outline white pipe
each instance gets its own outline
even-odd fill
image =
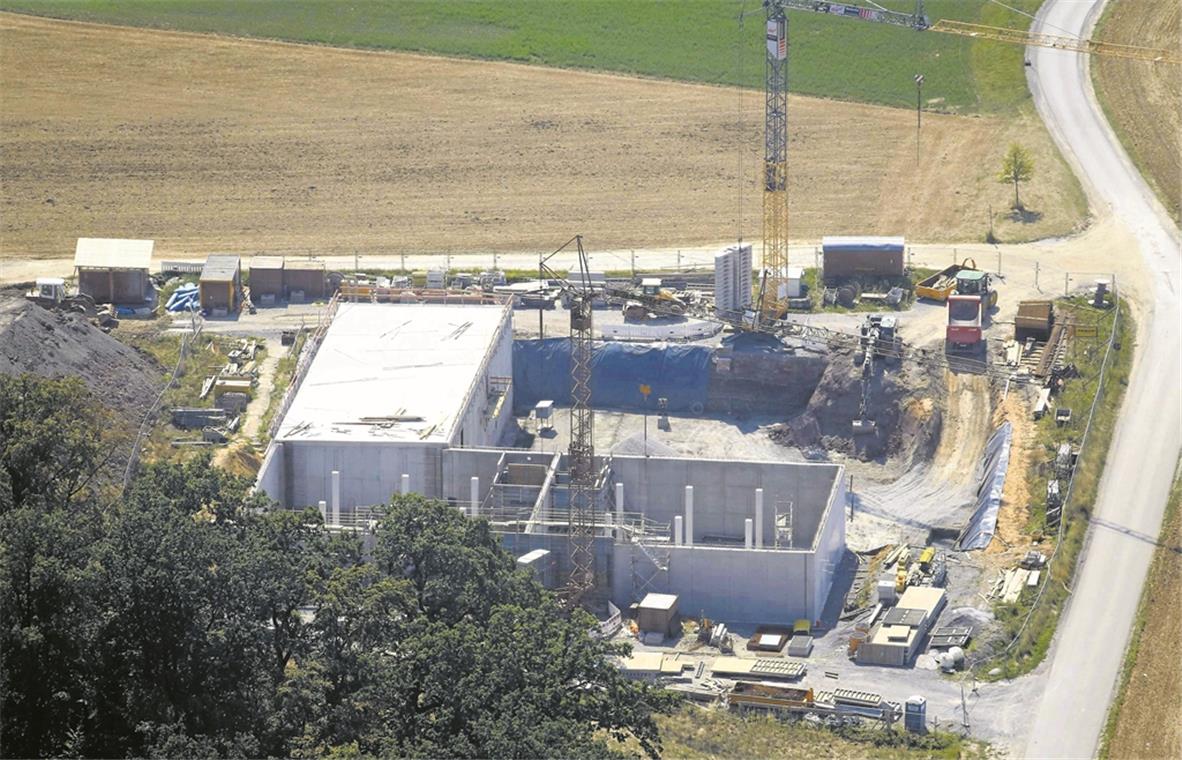
[[[470,497],[471,507],[470,516],[475,517],[479,516],[479,502],[480,480],[478,476],[472,476],[470,482]]]
[[[746,549],[751,549],[753,546],[753,538],[754,524],[752,518],[745,518],[745,543],[744,545]]]
[[[322,519],[322,521],[327,524],[328,515],[327,510],[327,502],[323,500],[318,501],[318,506]]]
[[[402,495],[406,495],[410,493],[410,479],[409,474],[401,474],[401,481],[400,492]]]
[[[341,489],[340,484],[340,472],[334,469],[331,473],[331,491],[332,523],[335,525],[340,525],[340,493]]]
[[[763,492],[763,488],[756,488],[755,493],[755,548],[759,549],[763,549],[763,509],[764,505]]]
[[[694,503],[694,492],[692,484],[685,486],[685,533],[684,542],[686,546],[694,546],[694,521],[693,517]]]
[[[674,534],[674,546],[682,546],[683,524],[683,517],[679,515],[674,518],[673,532]]]

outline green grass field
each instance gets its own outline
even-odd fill
[[[323,0],[0,0],[0,9],[92,21],[356,47],[405,50],[523,62],[559,67],[605,70],[690,81],[762,87],[764,22],[760,0],[417,0],[335,2]],[[933,109],[962,112],[1009,112],[1027,99],[1021,47],[793,10],[790,14],[790,90],[795,93],[905,107],[915,106],[914,74],[925,74],[924,98]],[[926,0],[930,19],[946,18],[1025,28],[1030,20],[986,0]],[[914,0],[881,0],[880,5],[904,11],[914,9]],[[1033,12],[1041,0],[1009,0],[1009,5]]]

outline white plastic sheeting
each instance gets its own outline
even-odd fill
[[[1012,424],[1007,421],[994,432],[986,446],[981,472],[976,493],[976,508],[957,541],[957,548],[962,550],[983,549],[990,543],[995,532],[1005,478],[1009,462],[1012,437]]]

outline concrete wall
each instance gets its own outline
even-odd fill
[[[453,431],[450,443],[456,447],[485,447],[498,445],[513,423],[511,385],[495,419],[490,417],[493,411],[488,400],[492,377],[512,378],[512,312],[506,310],[502,321],[469,394],[459,422]]]
[[[614,558],[613,601],[622,608],[646,592],[678,594],[680,609],[685,616],[695,617],[701,614],[731,624],[790,623],[799,618],[815,619],[824,603],[817,604],[811,576],[813,555],[812,551],[750,550],[740,548],[697,546],[668,547],[668,572],[657,574],[651,585],[638,594],[634,592],[636,578],[651,575],[651,566],[646,568],[647,554],[637,545],[617,544]]]
[[[285,488],[285,480],[283,443],[272,443],[267,450],[259,471],[256,481],[256,488],[266,494],[278,504],[286,506],[287,502]]]
[[[825,507],[833,496],[833,486],[843,469],[837,465],[663,458],[655,457],[613,456],[612,467],[616,480],[625,484],[625,499],[629,512],[638,504],[650,520],[672,524],[674,516],[684,514],[684,485],[694,485],[694,538],[699,541],[709,535],[729,537],[742,542],[745,518],[754,518],[754,493],[756,488],[764,488],[763,538],[766,546],[772,545],[775,534],[775,513],[778,505],[783,510],[790,501],[793,506],[793,548],[808,548],[813,546]]]
[[[341,504],[343,508],[384,504],[399,490],[403,473],[409,474],[411,491],[433,498],[441,497],[441,455],[445,444],[360,442],[284,441],[282,461],[284,505],[291,507],[315,506],[319,500],[331,501],[331,471],[336,470],[341,473]]]
[[[846,552],[847,486],[844,473],[835,479],[827,511],[823,518],[813,555],[813,568],[809,576],[813,578],[814,586],[813,592],[814,608],[810,619],[814,621],[820,619],[838,569]]]

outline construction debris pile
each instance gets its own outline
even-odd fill
[[[198,429],[202,434],[200,439],[178,438],[172,441],[172,446],[209,445],[226,443],[231,435],[238,430],[242,413],[250,402],[257,382],[258,370],[256,356],[260,347],[256,340],[242,339],[228,354],[226,364],[214,375],[206,377],[199,398],[204,400],[212,394],[215,404],[213,408],[177,408],[172,410],[172,422],[174,426],[183,430]]]

